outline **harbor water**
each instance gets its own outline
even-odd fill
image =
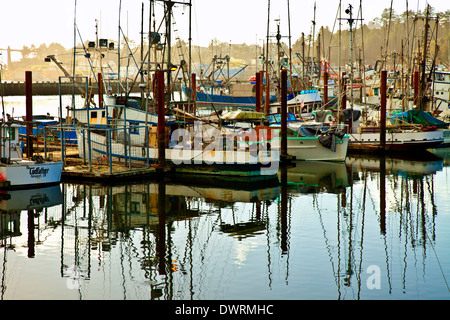
[[[449,149],[436,149],[419,159],[349,156],[345,163],[295,162],[291,167],[280,169],[277,183],[222,183],[218,181],[141,181],[131,184],[105,185],[64,182],[58,185],[39,189],[9,191],[1,194],[0,237],[1,283],[0,300],[242,300],[448,300],[450,296],[450,184]]]
[[[413,299],[449,299],[450,259],[450,229],[449,166],[441,157],[418,161],[397,159],[349,158],[347,163],[296,162],[296,166],[280,172],[280,183],[271,186],[243,185],[186,184],[167,182],[149,182],[112,186],[65,183],[42,189],[11,191],[2,195],[1,234],[1,299],[90,300],[291,300],[316,299],[334,300]]]

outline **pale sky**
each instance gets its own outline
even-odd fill
[[[1,3],[2,18],[0,20],[0,48],[5,49],[9,46],[14,49],[21,49],[25,45],[30,46],[57,42],[70,49],[74,42],[74,15],[75,1],[77,5],[76,19],[80,35],[77,34],[77,42],[89,40],[95,40],[95,27],[97,18],[100,37],[118,40],[119,6],[121,2],[121,27],[129,37],[140,43],[141,7],[144,3],[144,32],[148,31],[149,0],[15,0]],[[254,44],[261,44],[267,33],[268,9],[269,0],[192,0],[192,44],[206,46],[215,38],[222,42],[237,44],[241,43]],[[270,31],[273,35],[276,30],[276,19],[280,19],[281,36],[288,37],[287,2],[290,6],[290,13],[292,42],[301,37],[302,31],[307,35],[312,34],[312,21],[314,17],[314,3],[316,3],[316,36],[321,26],[328,26],[332,29],[337,15],[339,0],[270,0]],[[450,9],[449,0],[409,0],[392,0],[394,9],[397,14],[405,12],[407,3],[410,10],[424,9],[427,3],[434,7],[437,11],[445,11]],[[363,21],[367,23],[382,14],[383,9],[391,7],[391,0],[362,0]],[[174,8],[175,21],[181,39],[188,41],[188,6],[177,4]],[[354,8],[354,18],[358,14],[360,0],[342,0],[342,18],[349,17],[343,11],[351,4]],[[161,10],[163,3],[159,0],[157,2],[156,22],[160,23],[162,16]],[[189,2],[189,0],[178,0],[178,2]],[[341,28],[347,28],[345,21]],[[283,41],[288,42],[286,37]]]

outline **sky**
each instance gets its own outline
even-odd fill
[[[4,2],[0,6],[2,14],[0,21],[0,49],[5,49],[9,46],[13,49],[22,49],[24,45],[29,46],[57,42],[68,48],[73,47],[75,18],[77,28],[76,43],[95,40],[98,29],[99,38],[118,39],[119,13],[120,11],[120,26],[124,33],[137,43],[140,43],[141,17],[142,4],[144,4],[144,32],[148,32],[149,0],[17,0]],[[339,0],[192,0],[192,45],[207,46],[214,39],[228,43],[262,44],[267,34],[268,4],[270,3],[269,27],[271,36],[275,34],[278,22],[285,43],[289,34],[288,25],[288,2],[290,11],[290,25],[292,42],[301,37],[302,31],[306,35],[312,34],[312,21],[314,17],[314,2],[316,6],[316,36],[321,26],[328,26],[332,31],[338,12]],[[343,11],[352,5],[354,18],[358,13],[361,2],[364,24],[381,15],[383,9],[390,8],[391,2],[396,13],[405,12],[407,3],[410,10],[424,9],[427,3],[442,12],[450,9],[449,0],[377,0],[342,0]],[[176,33],[173,37],[179,36],[183,40],[188,41],[189,19],[189,5],[176,4],[173,9]],[[162,17],[163,0],[156,0],[155,19],[159,25]],[[177,0],[175,1],[189,3],[189,0]],[[342,18],[348,18],[346,14],[342,11]],[[1,60],[5,59],[6,54],[2,54]],[[345,23],[341,28],[348,28]]]

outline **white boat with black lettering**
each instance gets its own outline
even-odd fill
[[[2,123],[0,132],[1,136],[0,149],[1,160],[0,167],[0,188],[32,188],[43,185],[60,183],[63,165],[62,162],[45,161],[41,156],[34,156],[29,160],[23,159],[22,150],[19,140],[19,125],[8,123]]]

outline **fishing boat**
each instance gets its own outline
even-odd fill
[[[33,115],[32,119],[33,127],[33,131],[32,135],[35,140],[40,144],[46,143],[49,145],[61,145],[61,134],[60,125],[59,121],[52,116],[48,115]],[[69,130],[66,128],[64,131],[64,141],[65,145],[77,145],[76,134],[75,129]],[[24,124],[19,127],[19,136],[21,141],[26,141],[27,129],[26,124]],[[64,120],[63,126],[67,127]],[[23,117],[23,121],[25,121],[25,117]]]
[[[328,126],[322,123],[318,123],[313,121],[309,122],[297,119],[293,113],[287,113],[287,154],[296,158],[295,160],[333,161],[345,161],[349,143],[349,135],[344,132],[345,125],[340,125]],[[271,147],[274,149],[281,149],[281,140],[279,132],[281,129],[281,114],[276,114],[269,114],[267,117],[270,127],[277,130],[276,136],[271,139]]]
[[[416,152],[420,150],[424,150],[438,146],[444,141],[443,136],[443,131],[439,130],[425,131],[420,128],[401,129],[398,125],[391,128],[388,125],[386,133],[385,148],[388,151],[403,151]],[[363,127],[361,133],[350,133],[350,141],[349,148],[352,150],[377,150],[381,148],[380,128],[376,126],[370,127]]]
[[[444,142],[444,129],[441,129],[442,122],[436,121],[432,118],[425,119],[426,113],[413,110],[408,111],[404,113],[387,115],[385,141],[385,145],[383,148],[381,139],[380,110],[368,111],[355,105],[353,109],[345,109],[338,112],[329,110],[315,112],[314,121],[329,125],[335,123],[343,123],[348,124],[350,129],[349,136],[349,144],[348,149],[352,152],[376,152],[384,149],[388,152],[412,152],[434,148],[440,145]],[[418,122],[419,117],[424,121]]]
[[[1,161],[0,166],[0,179],[2,188],[33,188],[41,185],[56,184],[60,182],[63,165],[62,162],[47,161],[40,156],[36,155],[29,160],[23,158],[23,154],[21,145],[19,141],[19,129],[20,125],[3,123],[0,128],[2,138],[0,144]]]
[[[363,122],[359,119],[353,122],[353,128],[350,136],[349,149],[356,151],[366,150],[367,151],[375,151],[383,148],[389,152],[415,152],[439,146],[444,142],[444,132],[436,126],[429,126],[424,123],[416,123],[404,121],[402,119],[407,119],[409,114],[413,113],[417,114],[415,110],[410,110],[401,116],[395,115],[387,117],[385,140],[385,147],[382,147],[382,140],[381,129],[379,121],[374,118],[372,120]]]
[[[195,94],[195,101],[198,107],[202,107],[209,108],[213,107],[219,109],[229,109],[227,108],[254,110],[256,105],[256,99],[254,94],[255,88],[255,84],[251,83],[240,83],[224,84],[220,81],[217,81],[213,84],[201,84],[197,86]],[[270,97],[270,103],[275,103],[276,97],[273,93]],[[185,86],[182,86],[183,91],[187,96],[190,90]],[[265,97],[263,97],[263,102],[265,101]]]
[[[208,174],[236,176],[265,176],[276,175],[280,159],[278,151],[263,147],[264,141],[259,141],[253,150],[245,141],[248,132],[237,133],[222,131],[206,126],[202,129],[202,123],[198,122],[191,126],[184,128],[166,127],[166,139],[164,145],[165,160],[169,165],[177,166],[177,173],[187,169],[191,172],[198,170],[198,174]],[[79,157],[85,158],[90,150],[92,159],[106,158],[115,161],[138,161],[156,164],[159,160],[159,152],[157,136],[157,127],[138,126],[132,134],[124,133],[125,129],[117,131],[113,128],[113,133],[107,129],[103,132],[96,132],[81,128],[77,129]]]
[[[205,66],[205,71],[201,73],[201,77],[197,83],[195,88],[195,102],[198,107],[222,109],[238,109],[255,110],[256,106],[256,100],[255,96],[256,86],[256,78],[252,77],[247,81],[231,81],[234,77],[247,67],[247,64],[238,70],[230,70],[230,57],[214,56],[209,66]],[[182,84],[181,89],[187,97],[192,96],[190,88]],[[271,92],[269,100],[271,104],[276,101],[276,95]],[[265,101],[265,97],[263,97],[263,102]]]
[[[318,109],[322,106],[322,100],[319,93],[317,89],[313,89],[309,90],[304,90],[300,92],[296,95],[287,100],[287,108],[288,112],[297,115],[302,118],[311,118],[313,112]],[[277,102],[275,103],[271,103],[270,106],[271,113],[281,113],[281,102]]]
[[[435,70],[432,74],[432,88],[434,101],[434,105],[433,112],[439,114],[444,111],[448,110],[450,107],[450,72],[446,71],[439,71]]]

